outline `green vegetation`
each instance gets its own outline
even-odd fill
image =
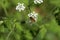
[[[60,40],[60,0],[42,0],[45,1],[41,4],[36,5],[32,2],[35,0],[0,0],[0,40]],[[29,20],[30,20],[28,16],[29,13],[33,12],[34,11],[38,12],[38,17],[37,22],[33,22],[33,20],[30,24]],[[16,10],[17,3],[24,3],[25,5],[24,6],[26,7],[24,11],[20,12]]]

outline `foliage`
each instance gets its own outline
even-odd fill
[[[32,0],[0,0],[0,40],[60,40],[60,0],[43,0],[44,2],[43,3],[39,5],[40,4],[36,5],[32,2],[34,1]],[[38,17],[38,21],[33,23],[34,22],[30,23],[29,22],[28,12],[29,13],[32,11],[38,11],[39,12],[38,15],[39,13]],[[23,12],[19,12],[15,10],[17,9],[15,9],[18,2],[23,3],[25,4],[26,8]],[[37,9],[37,10],[34,9],[38,8]]]

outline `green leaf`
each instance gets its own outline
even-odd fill
[[[51,32],[56,33],[58,32],[59,34],[60,30],[59,31],[60,28],[57,23],[55,19],[52,19],[47,25],[46,23],[46,28],[51,31]]]
[[[45,40],[58,40],[57,36],[55,34],[51,33],[47,33],[46,38],[45,36]]]
[[[17,22],[15,23],[17,31],[19,32],[23,31],[23,27],[21,26],[19,22]]]
[[[20,37],[20,35],[16,33],[14,35],[16,40],[21,40]]]
[[[0,26],[0,32],[5,32],[5,30],[4,26]]]
[[[36,40],[42,40],[45,36],[47,31],[44,27],[44,25],[42,25],[42,28],[39,32],[35,39]]]
[[[7,20],[4,21],[4,22],[10,31],[13,27],[12,26],[12,21],[7,19]]]
[[[26,40],[32,40],[33,38],[30,32],[28,31],[30,30],[26,30],[25,33]]]
[[[11,2],[15,4],[20,3],[25,3],[23,4],[28,5],[28,0],[12,0]]]
[[[0,4],[4,7],[7,8],[10,6],[10,2],[9,4],[8,0],[3,0],[1,2],[0,0]]]
[[[60,0],[49,0],[50,3],[57,6],[58,7],[60,7]]]

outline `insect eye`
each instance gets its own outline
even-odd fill
[[[30,19],[33,19],[31,16]]]
[[[35,22],[34,18],[30,17],[30,20],[33,22]]]

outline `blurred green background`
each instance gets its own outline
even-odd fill
[[[41,9],[42,13],[39,13],[38,17],[38,21],[35,23],[29,23],[28,20],[29,22],[28,14],[33,11],[34,11],[35,8],[38,7],[38,5],[36,5],[32,2],[35,0],[0,0],[0,40],[60,40],[60,0],[42,0],[45,1],[41,4],[39,6],[39,9]],[[16,10],[17,3],[20,3],[18,2],[23,3],[24,3],[26,7],[25,11],[21,12],[17,11]]]

